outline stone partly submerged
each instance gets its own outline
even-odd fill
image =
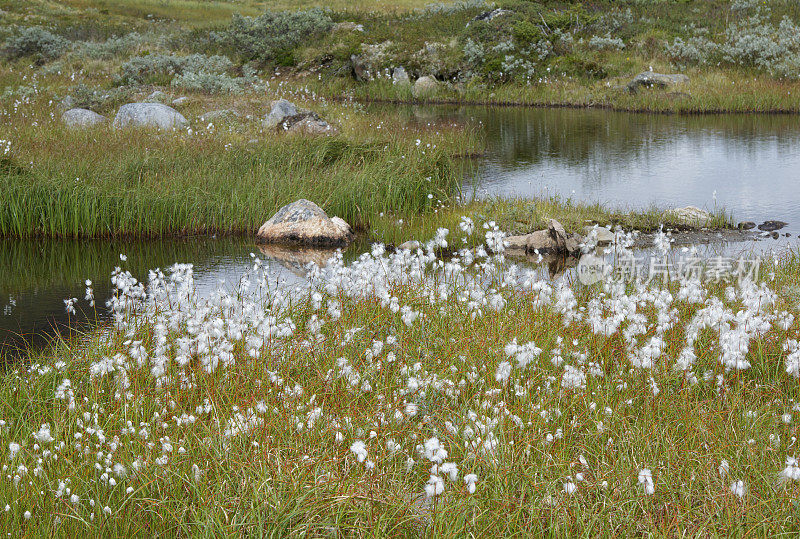
[[[507,249],[512,253],[527,254],[555,255],[564,256],[580,256],[583,242],[583,237],[578,234],[568,234],[560,223],[554,219],[549,219],[547,229],[536,231],[530,234],[519,236],[511,236],[506,238]]]
[[[706,211],[694,206],[688,206],[683,208],[675,208],[665,212],[665,217],[681,225],[692,227],[705,227],[712,221],[712,215]]]
[[[690,78],[683,74],[664,74],[651,71],[645,71],[635,76],[626,86],[627,90],[631,93],[636,93],[641,87],[650,88],[655,88],[664,89],[688,83]]]
[[[107,122],[107,118],[91,110],[79,108],[74,108],[64,112],[62,115],[62,120],[67,127],[76,128],[92,127]]]
[[[264,117],[263,126],[267,129],[275,129],[280,131],[297,132],[314,135],[335,133],[336,129],[325,121],[319,115],[312,111],[299,108],[285,98],[271,102],[271,111]]]
[[[269,220],[262,225],[257,234],[257,240],[262,243],[315,247],[326,247],[330,248],[343,247],[350,243],[354,237],[351,227],[342,219],[338,217],[331,218],[318,206],[304,198],[280,208]]]
[[[164,130],[181,129],[187,127],[189,124],[185,117],[174,109],[166,105],[159,103],[131,103],[121,106],[117,113],[113,124],[115,128],[138,127],[145,127],[158,128]]]

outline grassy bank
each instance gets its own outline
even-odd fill
[[[365,228],[373,217],[384,211],[425,212],[437,200],[449,201],[459,190],[464,167],[458,156],[470,152],[477,142],[471,131],[419,129],[409,132],[387,120],[379,127],[363,114],[342,108],[329,110],[327,116],[344,131],[338,136],[311,138],[263,131],[257,118],[229,131],[227,125],[199,124],[194,133],[155,133],[151,131],[122,131],[106,128],[72,131],[48,119],[49,110],[26,107],[11,116],[0,132],[0,137],[11,141],[12,151],[3,159],[0,180],[0,235],[16,237],[44,236],[59,237],[155,236],[206,233],[252,233],[281,206],[300,198],[312,199],[333,215],[339,215],[357,228]]]
[[[148,286],[148,299],[123,274],[118,281],[116,326],[33,356],[0,377],[1,456],[8,466],[0,490],[8,509],[0,515],[3,528],[18,535],[268,535],[437,536],[541,534],[770,535],[796,532],[795,506],[800,476],[794,457],[797,415],[797,301],[797,256],[765,270],[756,283],[671,282],[609,289],[530,282],[500,258],[479,259],[469,269],[452,262],[443,276],[433,258],[388,257],[378,251],[351,267],[334,269],[306,295],[288,297],[276,292],[185,301],[192,282],[183,270]],[[449,240],[460,244],[463,233],[453,229]]]
[[[330,98],[350,97],[365,100],[507,104],[612,108],[618,110],[697,113],[724,112],[797,112],[800,89],[800,10],[795,2],[741,0],[683,1],[671,0],[574,2],[505,0],[493,3],[474,1],[424,5],[416,0],[393,2],[363,0],[355,3],[217,2],[127,0],[110,5],[92,0],[29,3],[5,0],[5,25],[0,31],[6,63],[0,67],[0,83],[8,97],[39,91],[59,100],[69,94],[93,110],[149,85],[216,97],[239,93],[268,81],[288,87],[311,89]],[[637,74],[652,68],[658,72],[687,74],[690,82],[665,88],[643,88],[633,94],[624,87]],[[413,95],[411,85],[391,81],[395,67],[403,67],[412,82],[425,75],[437,78],[440,87],[426,94]],[[180,59],[200,54],[203,60],[178,67]],[[491,20],[484,15],[499,10]]]
[[[563,225],[567,233],[585,234],[587,228],[596,225],[613,229],[618,226],[627,231],[655,232],[662,228],[678,231],[688,229],[687,224],[670,212],[657,208],[634,210],[610,207],[606,205],[582,203],[556,197],[529,199],[494,199],[473,201],[463,205],[440,207],[423,214],[401,214],[395,213],[380,215],[371,223],[370,236],[376,240],[387,244],[398,245],[409,240],[426,241],[434,237],[438,229],[456,230],[464,217],[478,223],[492,222],[508,235],[522,235],[547,228],[549,219],[555,219]],[[715,229],[732,228],[735,224],[732,217],[722,210],[712,214],[706,228]]]

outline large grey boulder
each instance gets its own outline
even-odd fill
[[[435,78],[428,76],[422,76],[415,83],[412,91],[414,98],[421,98],[429,96],[435,92],[439,84]]]
[[[541,230],[522,236],[512,236],[505,238],[506,248],[511,251],[521,251],[527,254],[551,254],[563,256],[580,256],[583,242],[582,236],[575,234],[568,234],[560,223],[554,219],[549,219],[547,229]]]
[[[292,103],[285,99],[281,99],[273,102],[270,112],[265,117],[263,121],[264,127],[268,129],[275,129],[283,131],[295,132],[313,135],[334,133],[336,130],[324,120],[319,115],[312,111],[298,108]]]
[[[155,127],[166,130],[183,128],[188,126],[188,122],[184,116],[174,109],[166,105],[159,103],[132,103],[121,106],[118,111],[113,124],[116,128],[135,127]]]
[[[331,218],[318,206],[304,198],[283,207],[259,228],[257,235],[258,241],[262,243],[272,243],[294,245],[325,247],[339,247],[344,246],[351,242],[354,236],[351,228],[343,219],[336,217]]]
[[[107,118],[91,110],[79,108],[74,108],[64,112],[62,115],[62,120],[68,127],[77,128],[90,127],[102,124],[107,122]]]
[[[684,84],[689,82],[689,77],[683,74],[663,74],[651,71],[645,71],[637,75],[626,85],[627,89],[630,93],[634,93],[642,87],[653,88],[653,87],[662,89],[679,85]]]

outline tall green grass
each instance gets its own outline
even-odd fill
[[[20,128],[9,136],[15,149],[2,163],[0,173],[0,237],[98,237],[183,235],[205,233],[252,233],[280,207],[302,197],[314,201],[332,215],[338,215],[357,228],[365,228],[373,217],[384,211],[423,212],[432,206],[431,193],[438,200],[449,200],[457,193],[463,176],[452,147],[419,148],[414,145],[415,132],[382,139],[344,135],[314,138],[269,133],[252,142],[240,137],[220,135],[161,134],[150,131],[116,131],[109,128],[76,132],[50,123],[38,128]]]

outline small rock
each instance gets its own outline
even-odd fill
[[[290,117],[297,116],[299,111],[294,104],[285,99],[280,99],[271,103],[271,111],[266,116],[263,123],[265,128],[275,128],[285,120]]]
[[[318,206],[304,198],[283,207],[265,223],[260,228],[257,235],[260,242],[267,243],[329,247],[337,247],[344,246],[351,242],[354,236],[351,227],[343,220],[337,217],[331,218]]]
[[[64,112],[62,115],[62,121],[69,127],[92,127],[106,122],[107,118],[88,109],[74,108]]]
[[[788,223],[782,221],[772,220],[768,220],[757,226],[759,230],[770,232],[774,231],[779,230],[786,226]]]
[[[332,30],[333,32],[344,31],[353,31],[364,32],[364,28],[362,24],[360,24],[350,21],[346,21],[344,22],[340,22],[333,25]]]
[[[781,236],[780,235],[777,231],[772,231],[770,234],[770,235],[773,239],[777,239]]]
[[[185,104],[189,101],[188,97],[183,96],[175,99],[172,101],[172,105],[175,106],[181,106]]]
[[[738,223],[737,228],[741,230],[748,230],[752,229],[756,227],[755,223],[751,221],[746,221]]]
[[[422,248],[420,242],[415,240],[410,240],[401,244],[396,248],[399,250],[408,250],[413,251],[417,249]]]
[[[589,226],[585,227],[586,235],[590,235],[594,229],[595,239],[598,245],[603,245],[608,244],[614,242],[615,238],[615,234],[609,228],[605,227],[600,227]]]
[[[159,90],[157,90],[148,95],[144,102],[155,102],[162,103],[168,99],[168,95],[164,92]]]
[[[471,20],[476,21],[490,21],[499,16],[500,16],[512,13],[512,11],[500,8],[498,8],[493,10],[484,12],[478,15]]]
[[[393,84],[398,85],[404,85],[402,86],[410,85],[410,79],[406,71],[403,67],[395,67],[392,74],[392,78]]]
[[[645,71],[637,75],[627,84],[626,88],[630,93],[634,93],[642,87],[652,88],[653,86],[661,89],[677,85],[684,84],[689,82],[689,77],[683,74],[663,74],[650,71]]]
[[[292,123],[288,130],[290,132],[307,134],[308,135],[317,135],[334,133],[336,130],[330,125],[315,114],[312,113]]]
[[[434,77],[428,76],[423,76],[416,80],[413,89],[413,96],[416,98],[421,98],[426,97],[434,93],[438,87],[439,83]]]
[[[185,117],[174,109],[166,105],[159,103],[132,103],[121,106],[117,113],[113,124],[115,128],[136,127],[156,127],[164,130],[183,128],[188,126],[188,122]]]
[[[694,206],[688,206],[684,208],[676,208],[665,212],[665,216],[682,225],[698,227],[706,226],[710,222],[712,217],[710,213]]]

